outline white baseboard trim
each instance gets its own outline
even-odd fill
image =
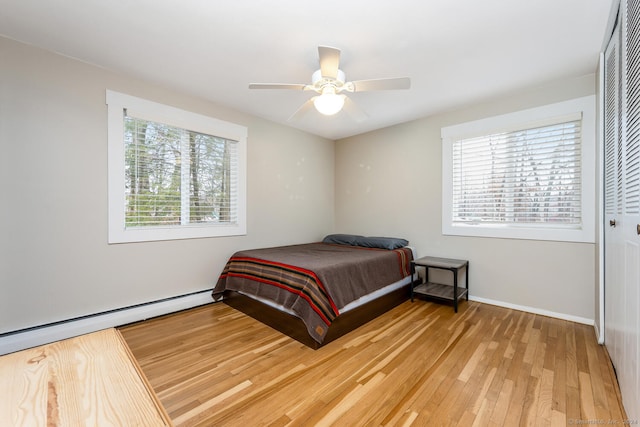
[[[532,307],[518,305],[479,297],[469,296],[469,300],[502,307],[546,316],[574,322],[588,325],[595,326],[595,320],[567,314],[554,312]]]
[[[602,334],[600,329],[599,329],[597,324],[594,324],[595,333],[596,335],[598,344],[603,345],[604,345],[604,335]]]
[[[104,329],[123,325],[206,304],[213,303],[210,289],[190,294],[106,312],[33,328],[22,331],[6,334],[0,338],[0,355],[9,353]]]

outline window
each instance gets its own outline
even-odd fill
[[[116,243],[237,235],[246,233],[245,205],[246,128],[201,115],[107,90],[108,117],[109,181],[109,243]]]
[[[442,129],[443,147],[443,233],[454,235],[593,242],[595,230],[595,143],[594,96],[449,127]]]

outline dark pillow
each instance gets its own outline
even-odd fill
[[[355,244],[359,246],[373,248],[378,248],[387,249],[391,250],[401,248],[408,245],[409,242],[405,239],[398,238],[382,237],[359,237]]]
[[[347,234],[330,234],[323,239],[323,243],[329,243],[355,246],[358,239],[360,238],[364,238],[364,236],[355,235]]]

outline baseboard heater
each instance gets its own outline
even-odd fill
[[[13,352],[104,329],[128,324],[214,302],[211,296],[211,288],[201,291],[121,308],[65,320],[0,334],[0,355],[8,354]]]

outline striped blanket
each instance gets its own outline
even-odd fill
[[[214,299],[218,299],[226,289],[270,300],[289,309],[302,319],[310,335],[321,344],[332,321],[339,315],[342,308],[349,303],[380,288],[400,280],[410,274],[411,249],[405,248],[391,250],[322,243],[307,244],[241,251],[233,255],[227,263],[213,291]]]

